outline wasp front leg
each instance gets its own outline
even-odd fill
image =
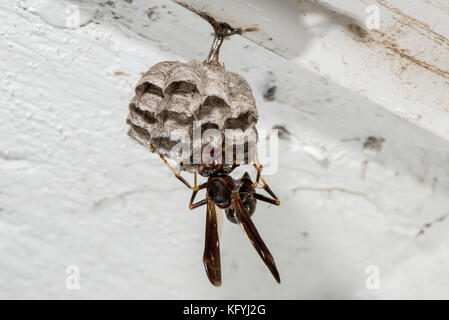
[[[198,191],[203,189],[207,187],[207,182],[202,184],[199,186],[197,186],[197,175],[198,174],[194,173],[194,178],[195,184],[194,188],[196,188],[197,189],[193,191],[189,204],[190,211],[191,210],[195,209],[203,205],[207,204],[207,199],[203,199],[203,200],[196,202],[198,203],[193,203],[198,192]]]
[[[161,159],[164,163],[174,175],[174,176],[190,189],[194,191],[198,191],[199,190],[197,185],[196,184],[196,173],[195,176],[195,186],[192,187],[180,174],[176,172],[173,168],[168,162],[163,155],[159,153],[155,147],[151,144],[150,145],[150,146],[153,152],[157,153]]]

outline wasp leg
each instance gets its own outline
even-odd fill
[[[207,199],[202,199],[204,200],[198,201],[198,202],[194,204],[190,203],[189,206],[190,209],[193,210],[197,208],[206,204],[207,204]]]
[[[196,196],[198,192],[198,190],[201,190],[207,187],[207,183],[205,183],[197,187],[199,189],[194,191],[193,192],[190,201],[189,206],[190,210],[196,209],[197,208],[203,205],[207,204],[207,199],[203,199],[203,200],[196,202],[198,203],[193,203]],[[196,178],[195,180],[195,186],[196,184]],[[196,172],[195,174],[195,179],[196,177]]]
[[[238,161],[234,162],[234,163],[230,171],[233,172],[231,171],[236,170],[234,169],[238,167],[241,165],[236,162]]]
[[[233,170],[241,165],[239,164],[235,154],[236,153],[232,152],[233,164],[230,170],[230,172],[235,171]],[[225,156],[226,161],[227,159],[227,155],[231,153],[227,151],[226,150],[224,146],[223,147],[222,152],[224,152]]]
[[[270,188],[266,183],[263,177],[261,177],[261,179],[264,185],[263,184],[263,189],[272,197],[274,202],[272,203],[278,206],[280,205],[280,201],[279,199]],[[262,200],[261,198],[260,200]]]
[[[252,185],[252,187],[257,187],[259,183],[260,177],[261,179],[261,174],[263,167],[264,166],[260,163],[257,152],[255,156],[256,162],[255,164],[254,162],[254,167],[256,168],[257,172],[256,180]]]
[[[161,159],[164,163],[174,175],[174,176],[190,189],[194,191],[198,190],[198,186],[196,184],[196,173],[195,176],[195,186],[193,187],[178,173],[173,169],[173,168],[168,162],[163,155],[159,153],[155,147],[151,144],[150,145],[150,146],[153,152],[157,153]]]
[[[256,199],[262,201],[275,205],[279,206],[280,205],[280,201],[275,199],[272,199],[260,194],[255,193],[251,195],[251,196]]]
[[[263,185],[263,187],[262,188],[274,199],[270,199],[262,195],[256,194],[253,195],[256,199],[268,202],[274,204],[278,206],[280,205],[280,201],[278,198],[270,188],[261,174],[263,167],[259,160],[257,153],[256,154],[256,160],[257,164],[254,164],[254,166],[257,170],[257,174],[255,183],[252,184],[252,187],[257,187],[259,184],[259,180],[261,180]]]

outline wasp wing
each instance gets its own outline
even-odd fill
[[[203,262],[205,267],[206,273],[211,283],[215,286],[221,286],[221,268],[220,257],[219,238],[217,226],[218,224],[216,211],[214,202],[209,199],[207,201],[206,230],[205,233],[205,246],[203,256]]]
[[[254,224],[251,219],[247,210],[243,204],[241,199],[238,193],[235,191],[233,192],[232,203],[239,223],[243,229],[256,250],[270,271],[277,282],[280,283],[280,278],[279,273],[276,267],[274,259],[258,232]]]

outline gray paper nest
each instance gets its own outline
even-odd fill
[[[251,88],[246,80],[238,74],[226,72],[222,65],[194,61],[187,63],[183,63],[175,61],[165,61],[152,66],[142,77],[135,88],[135,95],[130,103],[127,122],[130,126],[128,135],[138,143],[151,149],[150,144],[154,146],[160,154],[175,161],[185,171],[196,172],[199,164],[187,164],[186,156],[179,152],[175,153],[171,152],[172,148],[180,143],[186,143],[189,138],[191,149],[193,145],[192,137],[194,121],[201,121],[202,134],[206,129],[213,128],[218,129],[225,143],[224,133],[226,129],[240,129],[244,131],[233,131],[234,138],[243,138],[237,136],[245,136],[246,140],[241,140],[247,153],[249,143],[257,143],[257,131],[255,127],[258,119],[258,115],[255,102]],[[201,149],[208,143],[203,141]]]

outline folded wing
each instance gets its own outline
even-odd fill
[[[218,226],[216,211],[214,202],[208,199],[207,204],[206,226],[205,241],[205,246],[203,256],[203,262],[205,267],[206,273],[211,283],[215,286],[221,286],[221,268],[220,257],[219,238],[217,224]]]
[[[260,236],[254,224],[251,219],[249,214],[247,210],[243,204],[241,199],[239,195],[236,191],[233,191],[232,200],[232,204],[235,210],[236,215],[240,225],[243,229],[256,250],[270,271],[277,282],[280,283],[280,278],[279,273],[276,267],[275,262],[273,257]]]

